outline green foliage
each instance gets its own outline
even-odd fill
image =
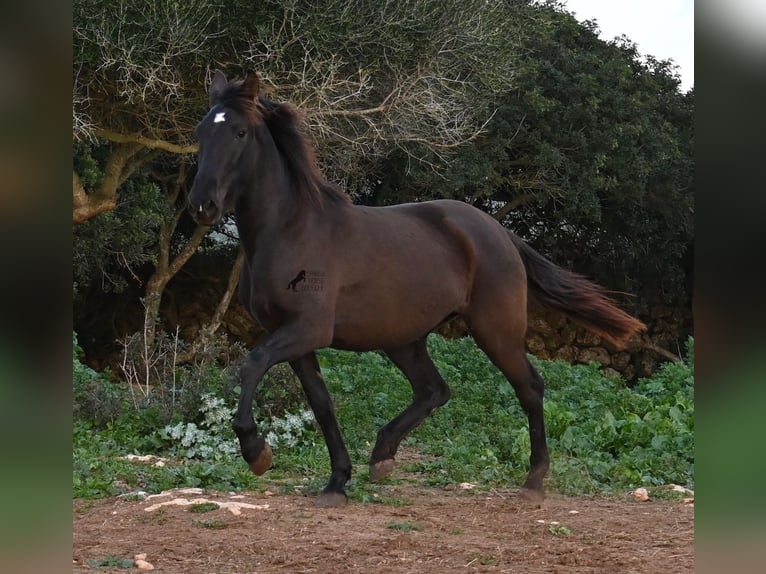
[[[687,304],[693,232],[694,92],[681,93],[679,78],[669,63],[641,55],[626,37],[612,43],[601,40],[594,25],[580,23],[556,3],[514,3],[509,9],[512,17],[525,24],[520,47],[514,54],[514,88],[498,94],[490,106],[496,110],[485,136],[459,149],[444,172],[436,174],[430,167],[411,163],[406,154],[392,154],[374,175],[379,182],[366,200],[374,205],[446,197],[468,201],[489,212],[497,212],[507,204],[512,208],[501,221],[559,264],[578,270],[612,289],[640,294],[644,304],[671,301]]]
[[[210,519],[198,520],[194,520],[193,523],[196,526],[207,529],[222,529],[227,527],[227,522],[219,518],[212,518]]]
[[[557,524],[550,524],[547,531],[555,536],[567,536],[571,534],[572,530],[568,527]]]
[[[636,487],[672,483],[693,487],[694,441],[693,368],[688,359],[683,363],[666,363],[651,379],[643,379],[631,390],[619,379],[602,377],[597,364],[572,367],[562,363],[537,361],[538,367],[547,384],[545,411],[552,457],[552,479],[559,489],[566,492],[614,491]]]
[[[391,522],[386,527],[390,529],[404,532],[419,531],[423,529],[421,525],[413,523],[407,522]]]
[[[571,366],[562,362],[533,360],[547,384],[544,405],[552,466],[547,488],[564,493],[606,493],[673,483],[694,487],[693,342],[690,338],[684,363],[665,363],[654,377],[641,380],[631,389],[621,379],[604,377],[597,364]],[[160,490],[176,486],[199,486],[224,489],[254,488],[261,484],[238,458],[236,440],[229,424],[234,398],[230,393],[226,399],[211,394],[205,396],[200,426],[188,421],[162,430],[146,411],[130,411],[115,422],[100,426],[80,418],[75,421],[73,482],[76,496],[93,497],[115,494],[132,489]],[[408,464],[407,471],[421,474],[427,484],[442,485],[473,481],[483,487],[517,485],[524,480],[528,466],[529,442],[526,417],[518,404],[513,389],[470,339],[448,340],[433,336],[428,342],[432,357],[454,392],[449,403],[437,411],[406,439],[404,445],[422,454],[421,460]],[[381,353],[350,353],[324,349],[319,360],[328,386],[335,399],[338,418],[354,464],[365,469],[378,429],[398,414],[411,400],[409,383]],[[320,491],[328,473],[328,459],[324,441],[298,414],[304,408],[302,398],[286,403],[283,396],[277,396],[279,416],[261,419],[261,428],[275,445],[274,468],[265,481],[300,476],[309,481],[301,487]],[[135,465],[121,456],[135,452],[163,454],[174,461],[162,468]],[[352,499],[385,503],[385,496],[361,483],[352,488]],[[98,375],[76,365],[77,377]],[[274,380],[285,380],[287,373],[278,371]],[[361,470],[355,481],[365,481],[366,471]]]
[[[202,396],[202,404],[200,408],[203,419],[199,426],[194,422],[179,422],[174,425],[167,425],[160,432],[161,437],[171,445],[172,452],[177,456],[182,456],[190,459],[217,460],[226,457],[231,457],[237,453],[234,434],[231,428],[231,421],[234,411],[231,406],[227,406],[224,399],[209,393]]]
[[[77,341],[76,333],[73,333],[73,409],[74,417],[90,421],[97,427],[104,428],[107,424],[114,423],[123,411],[127,404],[128,398],[123,386],[114,383],[107,378],[107,374],[99,374],[82,362],[83,352]]]
[[[200,353],[196,365],[175,365],[166,355],[173,353],[174,339],[162,331],[156,336],[157,352],[150,360],[152,364],[148,370],[153,375],[148,383],[137,376],[128,377],[128,381],[120,380],[107,370],[98,374],[82,362],[84,354],[77,341],[77,336],[73,332],[73,408],[75,417],[86,421],[100,429],[108,425],[131,429],[153,436],[156,429],[165,425],[186,421],[193,424],[204,420],[207,410],[211,409],[210,397],[215,396],[233,397],[231,369],[221,368],[214,359],[218,351],[216,344],[211,346],[208,354]],[[131,373],[137,375],[144,372],[143,358],[138,356],[145,351],[137,334],[126,346],[122,374]],[[236,359],[240,356],[234,344],[228,348],[230,358]],[[134,354],[134,347],[141,347]]]
[[[153,248],[157,245],[159,226],[169,214],[169,207],[158,186],[144,172],[138,172],[124,182],[121,187],[116,208],[84,223],[73,226],[73,267],[74,281],[79,292],[93,285],[106,292],[122,292],[141,265],[154,262],[156,256]],[[86,189],[96,189],[104,176],[103,171],[109,149],[107,144],[80,143],[75,145],[73,163]]]
[[[189,512],[196,513],[204,513],[212,511],[221,507],[215,502],[208,502],[206,503],[202,503],[194,504],[189,507]]]
[[[130,569],[134,568],[135,564],[133,560],[129,558],[124,558],[114,555],[110,555],[105,557],[97,559],[88,560],[88,565],[93,568],[107,568],[112,569],[116,568],[125,569]]]

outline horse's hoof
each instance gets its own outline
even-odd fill
[[[272,465],[272,451],[270,445],[265,441],[264,447],[256,458],[249,462],[249,468],[255,475],[260,476],[264,474]]]
[[[391,459],[382,460],[370,465],[370,474],[369,478],[370,482],[377,482],[385,478],[392,473],[396,465],[395,461],[392,457]]]
[[[342,507],[346,505],[348,501],[347,495],[343,492],[322,492],[316,500],[316,506],[324,508],[333,508]]]
[[[522,487],[520,491],[520,499],[525,502],[529,503],[538,504],[543,502],[545,498],[544,490],[530,489],[532,488]]]

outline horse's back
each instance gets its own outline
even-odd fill
[[[500,277],[510,274],[518,274],[523,267],[518,251],[511,240],[508,231],[490,215],[464,202],[453,200],[435,200],[426,202],[401,205],[402,209],[410,209],[425,221],[429,222],[442,234],[450,238],[457,249],[463,253],[465,258],[469,259],[474,273],[489,274]]]
[[[337,235],[344,245],[337,262],[342,281],[338,294],[336,310],[336,346],[353,348],[382,345],[390,334],[390,340],[421,336],[450,316],[465,314],[477,290],[490,293],[489,284],[500,286],[515,274],[523,278],[523,267],[506,231],[490,216],[467,204],[449,199],[384,207],[353,207]],[[353,341],[362,332],[364,341]],[[365,326],[371,322],[375,325],[374,331]]]

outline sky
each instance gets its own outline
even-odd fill
[[[578,20],[596,20],[599,28],[601,39],[610,40],[623,34],[636,44],[640,53],[646,55],[651,55],[660,60],[671,59],[679,66],[678,70],[681,80],[681,90],[686,91],[694,85],[694,0],[565,0],[568,11],[574,13]]]

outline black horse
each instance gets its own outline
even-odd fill
[[[251,351],[240,369],[241,395],[233,423],[243,457],[257,475],[271,467],[271,448],[257,431],[252,414],[253,392],[267,370],[276,363],[288,361],[299,379],[326,440],[333,474],[318,500],[321,505],[341,505],[347,501],[345,489],[352,467],[314,351],[326,347],[361,351],[381,348],[412,384],[413,403],[379,431],[370,462],[370,480],[379,480],[394,470],[394,457],[403,438],[450,397],[450,390],[427,354],[426,335],[450,317],[462,316],[479,346],[510,381],[528,417],[531,445],[530,470],[522,492],[538,500],[544,496],[543,481],[549,466],[543,416],[543,381],[526,357],[527,289],[545,306],[559,310],[619,347],[645,325],[618,308],[599,286],[548,261],[488,215],[462,202],[443,200],[376,208],[353,205],[347,195],[322,177],[308,142],[301,133],[296,108],[259,95],[259,81],[255,74],[230,82],[217,70],[209,90],[211,109],[195,129],[199,142],[198,170],[189,197],[189,210],[200,224],[211,225],[233,210],[246,257],[239,285],[239,296],[256,321],[269,333],[264,342]],[[294,288],[299,280],[311,280],[311,288]]]

